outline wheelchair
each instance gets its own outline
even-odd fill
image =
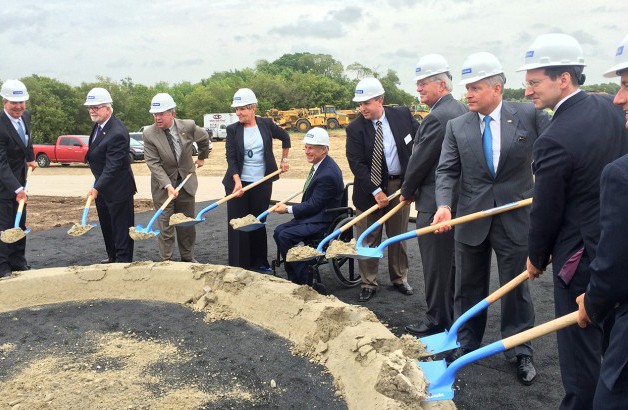
[[[342,285],[346,287],[354,287],[360,284],[361,280],[357,263],[353,258],[341,257],[326,259],[324,255],[312,261],[312,263],[308,268],[308,282],[312,283],[312,287],[321,293],[327,294],[322,283],[320,273],[320,268],[325,265],[336,280]],[[348,206],[349,187],[354,183],[348,183],[344,189],[340,207],[325,210],[326,213],[333,213],[334,219],[325,231],[321,234],[309,237],[303,241],[304,245],[316,248],[323,239],[339,228],[352,220],[355,216],[355,210]],[[281,257],[279,250],[277,250],[276,259],[270,262],[274,275],[276,275],[276,268],[286,262]],[[347,242],[353,238],[353,229],[349,229],[335,239]],[[325,251],[331,241],[324,246],[323,250]]]

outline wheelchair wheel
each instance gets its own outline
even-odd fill
[[[358,263],[355,259],[344,257],[337,257],[329,260],[328,261],[327,265],[336,280],[342,285],[346,287],[355,287],[361,283],[361,277],[359,273]],[[353,229],[349,229],[341,234],[338,239],[347,242],[353,238]],[[347,217],[341,220],[334,226],[334,230],[339,228],[355,218],[352,215],[351,217]]]

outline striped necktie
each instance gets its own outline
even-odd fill
[[[18,120],[17,123],[17,127],[18,125],[17,131],[21,139],[25,146],[27,145],[27,143],[26,134],[21,122],[21,120]]]
[[[308,188],[314,173],[315,168],[312,166],[309,173],[307,177],[303,188],[303,192],[305,193],[307,189]]]
[[[373,184],[380,187],[382,180],[382,172],[383,146],[383,133],[382,122],[378,120],[376,123],[376,135],[374,143],[374,149],[371,167],[371,174],[370,179]]]

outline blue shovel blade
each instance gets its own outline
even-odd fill
[[[259,229],[265,226],[267,224],[263,223],[256,223],[252,224],[240,227],[235,230],[237,230],[245,232],[248,232],[253,231]]]
[[[451,350],[461,346],[457,341],[457,334],[451,334],[446,330],[440,333],[424,337],[418,339],[421,343],[425,345],[425,350],[430,354],[436,354],[450,350]]]
[[[24,230],[24,233],[27,234],[31,231],[30,228],[28,228]]]
[[[424,373],[425,377],[429,384],[428,387],[426,401],[433,401],[450,400],[454,398],[454,393],[453,389],[454,377],[448,378],[444,381],[442,376],[446,373],[447,369],[446,361],[443,358],[442,360],[429,362],[417,362],[418,365]]]
[[[361,247],[357,247],[357,255],[345,255],[349,257],[356,259],[366,259],[379,258],[383,258],[383,251],[378,248]]]
[[[202,218],[204,219],[195,219],[191,221],[188,221],[172,225],[172,226],[183,227],[192,226],[200,223],[204,221],[206,219]]]

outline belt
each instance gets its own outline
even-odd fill
[[[390,180],[396,180],[401,178],[401,175],[389,175],[388,178]]]

